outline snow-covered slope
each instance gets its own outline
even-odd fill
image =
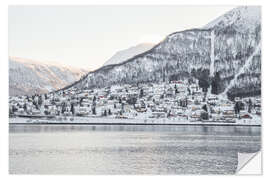
[[[134,57],[134,56],[142,53],[151,49],[155,44],[147,43],[142,43],[137,45],[124,50],[119,51],[108,60],[105,62],[103,66],[114,64],[116,64],[121,63],[130,58]]]
[[[210,40],[209,38],[211,31],[200,29],[194,29],[192,30],[188,30],[171,34],[167,38],[150,50],[136,56],[120,64],[105,66],[95,71],[90,72],[86,78],[76,84],[80,88],[85,88],[108,86],[113,84],[145,82],[155,82],[167,80],[174,78],[186,78],[190,75],[192,68],[199,69],[207,69],[210,64]]]
[[[260,6],[241,6],[236,8],[217,18],[206,25],[203,27],[207,29],[211,28],[220,29],[225,28],[229,26],[233,26],[239,32],[245,33],[248,31],[253,31],[258,27],[256,26],[260,26],[261,20],[260,22],[261,16]]]
[[[186,79],[192,77],[210,82],[214,79],[219,79],[211,76],[221,76],[219,80],[216,87],[218,94],[225,92],[232,96],[241,94],[252,95],[260,93],[261,59],[260,53],[261,29],[261,24],[260,7],[252,7],[239,7],[232,10],[200,29],[194,29],[173,33],[169,35],[161,42],[148,51],[131,58],[119,64],[105,66],[95,71],[91,72],[83,79],[67,87],[75,86],[79,88],[88,88],[109,86],[115,84],[146,82],[155,82],[178,79]]]
[[[214,71],[220,74],[222,83],[220,85],[219,92],[228,93],[231,95],[236,95],[240,93],[248,95],[260,93],[261,85],[261,20],[261,8],[258,6],[241,6],[230,11],[224,15],[215,19],[203,28],[211,28],[215,31],[214,50],[215,57],[214,60]]]
[[[55,90],[62,88],[75,81],[79,79],[87,72],[86,70],[67,67],[58,64],[48,63],[43,63],[27,59],[11,57],[9,59],[9,93],[11,96],[18,95],[31,95],[37,93],[43,93]]]

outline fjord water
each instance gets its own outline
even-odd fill
[[[237,153],[254,153],[261,149],[261,127],[237,126],[193,126],[183,125],[179,126],[165,125],[149,125],[145,126],[139,125],[10,125],[9,144],[9,172],[12,174],[234,174],[237,167]]]

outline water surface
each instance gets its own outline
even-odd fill
[[[252,153],[258,151],[261,143],[260,139],[261,127],[235,126],[195,126],[183,125],[179,126],[165,125],[149,125],[145,126],[139,125],[10,125],[9,146],[9,171],[13,174],[231,174],[235,173],[237,166],[237,153]]]

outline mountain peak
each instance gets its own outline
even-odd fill
[[[249,30],[253,31],[261,22],[261,7],[259,6],[240,6],[238,7],[233,9],[223,15],[219,17],[207,24],[207,25],[203,27],[207,29],[214,28],[221,29],[225,27],[232,26],[233,26],[240,32],[244,32],[248,30]]]

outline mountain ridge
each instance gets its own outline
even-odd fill
[[[155,44],[151,43],[141,43],[134,46],[133,46],[129,48],[122,50],[118,51],[109,59],[105,62],[103,66],[109,65],[112,64],[118,64],[122,62],[135,56],[136,55],[140,54],[152,48]]]
[[[146,52],[139,54],[119,64],[104,66],[94,71],[89,72],[85,77],[69,86],[67,88],[74,86],[78,88],[90,88],[110,86],[114,84],[135,83],[154,82],[167,81],[172,79],[195,78],[202,78],[206,81],[211,81],[210,74],[210,70],[214,74],[219,74],[223,82],[218,84],[218,94],[224,92],[228,85],[251,54],[259,43],[260,39],[260,18],[257,19],[252,26],[245,21],[249,17],[241,17],[248,13],[250,7],[239,7],[230,11],[224,15],[214,20],[215,23],[209,23],[205,27],[174,32],[169,35],[162,41]],[[250,87],[252,92],[260,89],[260,50],[252,59],[252,68],[247,69],[244,76],[239,76],[236,81],[243,81],[244,87],[237,87],[237,82],[228,93],[236,93],[232,91],[237,90],[237,92],[245,93]],[[252,11],[256,10],[256,14],[260,14],[260,8],[256,7],[252,7]],[[214,70],[210,69],[211,63],[214,63]],[[211,55],[211,49],[213,46],[214,58]],[[247,29],[242,27],[247,25]],[[212,31],[215,36],[212,37]],[[240,12],[246,12],[243,14]]]
[[[73,82],[79,79],[82,75],[86,73],[87,71],[83,69],[69,67],[69,66],[48,62],[41,62],[29,59],[16,57],[9,57],[9,93],[11,96],[22,95],[30,95],[50,92],[55,90],[60,89]]]

